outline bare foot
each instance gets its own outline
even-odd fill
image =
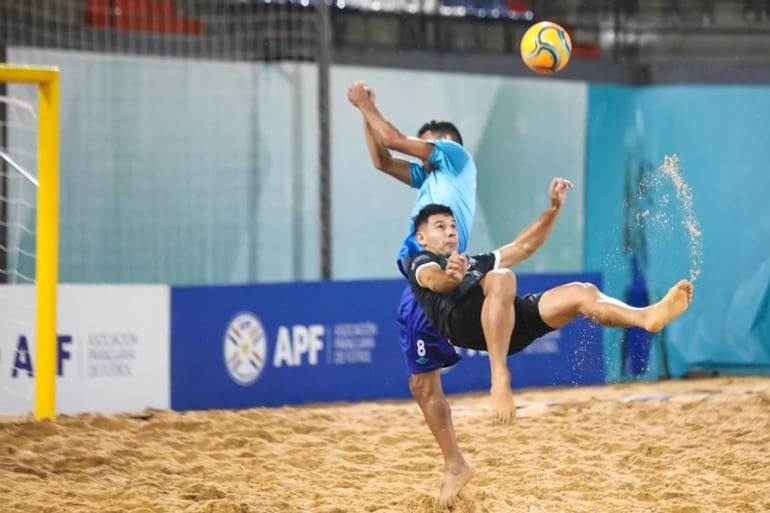
[[[645,329],[650,332],[656,333],[663,329],[669,323],[684,313],[687,309],[691,301],[693,289],[693,285],[688,280],[681,280],[671,288],[663,299],[651,307],[645,324]]]
[[[492,411],[497,420],[503,423],[512,423],[516,416],[516,409],[510,384],[510,372],[506,371],[505,373],[493,379],[490,391]]]
[[[462,489],[475,475],[475,470],[466,463],[465,462],[458,472],[451,473],[447,470],[444,475],[438,498],[438,503],[440,508],[445,508],[452,507],[459,494]]]

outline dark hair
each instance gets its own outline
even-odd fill
[[[452,140],[462,145],[463,143],[462,137],[458,129],[453,123],[446,121],[438,121],[432,120],[429,122],[424,124],[418,131],[417,136],[421,137],[426,131],[430,131],[438,137],[449,135]]]
[[[445,214],[453,217],[453,213],[450,207],[438,204],[428,204],[418,212],[413,221],[414,232],[416,233],[421,226],[426,223],[431,216],[439,214]]]

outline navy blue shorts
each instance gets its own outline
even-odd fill
[[[409,373],[414,374],[422,373],[454,365],[462,359],[455,348],[428,320],[414,296],[410,285],[407,285],[403,291],[398,309],[397,318],[399,325],[400,340]]]

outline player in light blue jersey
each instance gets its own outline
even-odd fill
[[[410,215],[408,234],[398,254],[398,266],[404,276],[408,275],[409,261],[413,255],[421,250],[416,238],[412,221],[422,208],[440,199],[456,213],[455,218],[458,230],[459,252],[465,253],[473,221],[476,199],[476,180],[477,170],[473,158],[462,145],[462,139],[456,128],[450,122],[434,122],[425,124],[418,132],[418,136],[428,144],[433,146],[428,162],[429,172],[424,164],[410,163],[411,186],[419,189],[415,205]]]
[[[416,203],[410,216],[408,234],[398,254],[398,266],[403,275],[408,276],[410,258],[422,249],[416,239],[412,218],[426,205],[436,203],[450,206],[456,217],[460,253],[466,250],[475,211],[477,170],[473,158],[462,145],[462,137],[453,123],[431,121],[419,129],[417,138],[405,136],[382,116],[374,104],[374,93],[362,83],[356,82],[348,90],[348,100],[363,113],[367,144],[375,167],[408,185],[419,190]],[[457,444],[449,405],[441,386],[441,369],[455,364],[461,359],[455,348],[428,320],[414,296],[411,286],[406,282],[399,306],[397,318],[400,328],[400,339],[409,373],[409,386],[442,452],[445,470],[438,498],[440,505],[451,505],[461,490],[473,477],[474,472],[464,459]],[[393,157],[391,150],[415,157],[419,163]]]

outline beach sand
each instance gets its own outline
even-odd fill
[[[439,512],[434,500],[442,475],[441,455],[413,401],[401,401],[226,411],[184,412],[148,411],[141,414],[60,416],[55,422],[0,417],[0,512],[120,512],[145,513],[176,512],[236,513],[257,512]],[[519,409],[516,424],[504,426],[492,421],[485,394],[450,397],[460,446],[478,474],[464,490],[452,511],[493,513],[770,512],[770,377],[722,377],[577,388],[514,391]]]

